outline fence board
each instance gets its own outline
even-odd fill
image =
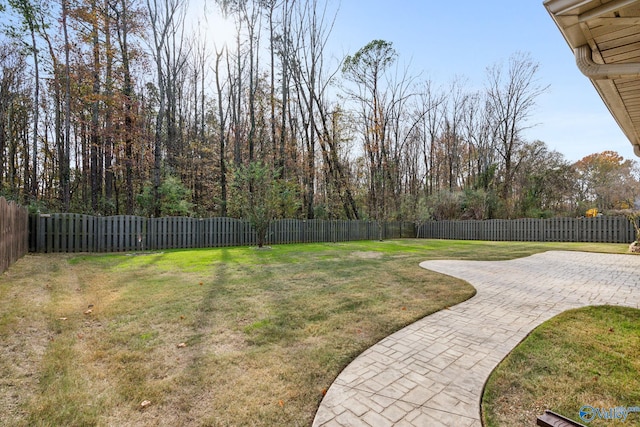
[[[29,228],[30,224],[29,217],[27,210],[13,202],[8,202],[2,197],[0,197],[0,273],[4,272],[7,268],[28,252],[29,244]]]
[[[257,241],[255,232],[248,221],[230,218],[211,218],[201,219],[177,217],[165,218],[146,218],[134,216],[126,216],[94,217],[89,215],[67,214],[43,214],[31,218],[31,232],[34,244],[33,251],[42,252],[117,252],[139,250],[153,250],[255,245]],[[272,223],[266,237],[267,244],[281,244],[307,242],[335,242],[342,241],[379,239],[381,234],[383,238],[415,237],[415,227],[413,223],[393,222],[382,224],[370,221],[314,220],[304,220],[284,219]]]
[[[372,240],[409,237],[472,240],[539,241],[571,241],[629,243],[635,239],[635,230],[625,217],[598,217],[594,218],[569,218],[466,221],[430,221],[417,225],[407,222],[395,222],[381,223],[371,221],[317,220],[298,220],[286,219],[273,222],[266,236],[266,244],[279,244],[313,242],[337,242],[357,240]],[[116,252],[138,250],[153,250],[256,245],[256,234],[248,221],[230,218],[147,218],[132,216],[99,217],[71,214],[36,215],[30,222],[34,251],[45,252]]]
[[[532,219],[468,221],[430,221],[420,224],[415,231],[417,237],[424,238],[470,240],[510,241],[573,242],[616,243],[629,243],[635,240],[635,229],[626,217],[614,217]]]

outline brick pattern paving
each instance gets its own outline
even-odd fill
[[[640,256],[554,251],[510,261],[430,261],[422,263],[421,267],[463,279],[477,288],[477,295],[461,304],[430,315],[386,338],[360,355],[341,373],[325,395],[312,426],[342,427],[423,426],[480,427],[480,402],[483,386],[493,369],[528,333],[541,323],[566,310],[589,305],[622,305],[640,308]]]

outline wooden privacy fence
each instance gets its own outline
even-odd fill
[[[77,214],[51,214],[32,216],[29,247],[32,252],[110,252],[236,246],[255,245],[257,241],[255,233],[248,221],[229,218],[207,218],[203,219],[181,217],[159,218],[147,218],[135,216],[121,216],[99,217]],[[393,222],[383,223],[379,226],[377,222],[363,221],[285,220],[279,220],[272,223],[266,239],[269,244],[320,242],[333,242],[378,239],[382,233],[383,238],[392,238],[415,237],[415,228],[412,222]]]
[[[428,221],[417,227],[412,222],[392,222],[380,223],[371,221],[279,220],[273,222],[267,235],[267,244],[330,242],[400,238],[425,238],[498,241],[589,242],[629,243],[635,240],[635,230],[630,221],[623,217],[598,217],[594,218],[572,218],[460,221]],[[204,219],[180,217],[160,218],[147,218],[135,216],[98,217],[78,214],[35,215],[30,218],[29,249],[33,252],[112,252],[256,245],[257,241],[255,233],[248,221],[229,218],[208,218]]]
[[[21,257],[27,253],[28,249],[29,221],[28,210],[12,202],[8,202],[2,197],[0,197],[0,273],[4,272],[7,268]]]
[[[479,221],[470,220],[464,221],[431,221],[421,224],[417,229],[417,238],[455,239],[463,240],[516,241],[562,242],[632,243],[635,239],[635,231],[632,223],[625,217],[617,216],[615,217],[574,218],[530,219],[500,220],[496,219]]]

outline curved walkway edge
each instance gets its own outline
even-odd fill
[[[467,301],[428,316],[384,339],[364,352],[342,371],[327,392],[315,416],[313,426],[342,427],[417,426],[480,427],[480,400],[485,382],[498,363],[534,328],[554,316],[569,309],[592,305],[621,305],[640,308],[640,256],[552,251],[510,261],[429,261],[421,263],[421,267],[465,280],[477,289],[477,294]]]

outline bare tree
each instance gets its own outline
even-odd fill
[[[20,146],[29,147],[30,125],[28,118],[31,109],[31,93],[32,89],[26,82],[24,77],[27,73],[27,62],[25,58],[20,52],[20,48],[13,43],[2,43],[0,47],[0,191],[19,201],[21,195],[18,165],[20,161]],[[26,181],[29,177],[25,177],[21,180]]]
[[[134,114],[133,107],[134,89],[131,62],[131,47],[130,38],[136,26],[135,17],[135,13],[129,0],[111,0],[113,1],[110,5],[111,10],[115,17],[114,23],[117,35],[118,42],[122,67],[122,87],[121,91],[124,105],[124,171],[125,191],[126,195],[125,200],[125,212],[132,215],[134,211],[133,161]]]
[[[491,114],[486,102],[486,98],[483,93],[477,92],[469,95],[465,110],[465,117],[463,123],[465,138],[468,148],[468,179],[467,186],[470,187],[480,188],[486,191],[493,185],[493,175],[492,170],[495,171],[497,161],[496,156],[496,151],[494,146],[495,140],[493,136],[493,128],[490,118]]]
[[[370,215],[377,220],[382,220],[386,206],[383,193],[385,173],[383,168],[386,149],[387,119],[384,115],[384,91],[383,82],[384,74],[397,58],[397,53],[390,42],[382,40],[374,40],[358,51],[352,56],[347,56],[343,64],[343,72],[346,78],[356,84],[355,88],[348,91],[349,96],[358,103],[360,111],[360,125],[362,129],[363,143],[369,171],[368,182],[369,192],[368,203]]]
[[[156,207],[154,214],[159,216],[159,191],[161,176],[163,137],[163,128],[166,118],[168,77],[166,73],[165,65],[170,66],[172,58],[167,58],[167,53],[171,54],[170,40],[175,36],[176,24],[184,17],[185,5],[184,0],[146,0],[153,44],[152,49],[152,55],[156,66],[158,98],[159,103],[155,126],[153,180],[153,194]]]
[[[434,83],[430,80],[426,80],[419,92],[419,103],[424,112],[422,116],[420,133],[422,141],[422,150],[421,150],[426,181],[426,194],[430,195],[439,190],[438,184],[439,178],[436,171],[437,155],[437,140],[442,128],[444,107],[446,100],[446,96],[444,92],[434,87]]]
[[[530,55],[519,52],[510,57],[505,76],[502,65],[495,65],[487,69],[487,101],[495,128],[496,148],[502,159],[503,165],[502,198],[507,205],[507,215],[511,215],[510,201],[514,175],[514,167],[513,160],[518,147],[523,143],[522,132],[529,127],[527,122],[535,107],[537,97],[546,91],[549,87],[540,85],[538,78],[539,64],[533,61]]]
[[[40,77],[39,52],[37,42],[37,37],[40,27],[38,15],[41,14],[40,5],[28,0],[9,0],[9,4],[20,16],[22,20],[22,28],[16,31],[22,32],[23,31],[27,32],[31,42],[27,46],[32,55],[34,75],[33,105],[33,118],[32,123],[33,129],[31,137],[32,141],[31,158],[31,170],[28,174],[29,166],[28,161],[24,162],[25,172],[25,178],[28,177],[30,182],[29,189],[29,193],[34,200],[37,199],[38,191],[38,178],[37,174],[38,166],[38,133],[40,105]],[[16,33],[15,37],[20,37]]]
[[[110,7],[109,0],[104,0],[104,24],[103,31],[105,35],[105,94],[107,105],[104,121],[105,121],[104,128],[105,133],[104,142],[104,190],[105,202],[103,206],[105,214],[113,214],[114,200],[113,198],[115,181],[114,166],[113,162],[114,158],[114,137],[113,133],[114,129],[113,121],[114,97],[114,75],[113,71],[114,49],[111,38],[112,32],[112,19],[110,13]]]
[[[225,101],[223,84],[221,78],[220,64],[222,56],[226,48],[216,52],[215,69],[216,93],[217,91],[218,129],[219,159],[219,175],[221,196],[220,194],[221,204],[220,213],[222,217],[227,215],[227,166],[226,155],[227,129],[227,121],[229,108],[224,109]]]
[[[233,100],[235,110],[232,116],[233,125],[236,129],[234,155],[236,163],[241,162],[241,137],[240,124],[242,113],[242,100],[243,86],[242,82],[243,70],[246,74],[248,83],[247,92],[247,103],[248,129],[246,137],[249,163],[254,160],[257,126],[256,99],[258,88],[260,38],[261,34],[262,4],[259,0],[216,0],[225,15],[234,17],[236,24],[236,55],[235,74],[229,66],[229,76],[235,75],[235,82],[230,89],[235,93]],[[243,64],[243,56],[241,39],[243,28],[246,33],[246,64]]]
[[[98,9],[97,0],[92,0],[90,6],[90,21],[91,28],[90,35],[92,46],[92,57],[93,61],[91,73],[92,73],[92,90],[91,113],[90,136],[90,172],[91,194],[91,207],[94,212],[98,212],[98,204],[102,191],[102,158],[100,155],[101,144],[100,125],[100,106],[102,62],[101,58],[100,33],[100,22],[102,15]]]
[[[191,46],[194,44],[192,40],[188,40],[185,31],[186,3],[180,0],[180,4],[176,4],[176,8],[169,25],[168,37],[164,47],[163,59],[164,65],[164,87],[166,99],[166,127],[167,137],[165,142],[166,148],[166,161],[171,171],[179,170],[178,162],[184,155],[184,147],[183,134],[180,130],[180,121],[184,118],[184,113],[181,109],[184,103],[188,98],[185,93],[186,81],[188,77],[188,70],[189,58],[193,55]]]
[[[385,138],[386,143],[382,147],[382,165],[384,172],[382,194],[384,199],[390,201],[385,218],[399,217],[401,210],[401,203],[403,188],[403,182],[408,172],[403,166],[407,165],[402,158],[407,151],[407,147],[422,118],[421,114],[415,115],[411,108],[411,100],[417,96],[414,77],[410,75],[408,66],[401,68],[397,66],[395,70],[387,79],[387,85],[388,99],[384,107],[384,116],[388,124],[384,126],[388,134]]]
[[[324,101],[326,94],[327,87],[331,79],[331,74],[327,75],[324,64],[325,47],[335,19],[335,15],[331,15],[325,4],[323,9],[316,0],[305,0],[294,3],[295,21],[292,25],[291,34],[293,40],[292,57],[283,56],[283,67],[290,69],[296,90],[299,114],[302,125],[300,136],[304,143],[305,164],[303,177],[304,193],[304,210],[308,219],[314,219],[314,207],[317,169],[316,164],[317,148],[317,141],[327,135],[326,129],[321,130],[320,123],[327,124],[327,116],[329,112]],[[288,45],[284,50],[283,55],[289,51]]]
[[[383,40],[374,40],[353,55],[346,58],[343,65],[343,73],[355,86],[347,87],[347,94],[356,104],[359,110],[359,123],[368,170],[368,206],[371,217],[379,221],[397,217],[401,210],[401,189],[405,171],[401,169],[404,163],[401,158],[409,141],[420,124],[423,115],[414,116],[410,109],[410,100],[416,95],[414,82],[415,78],[409,74],[409,68],[392,67],[397,58],[397,54],[391,43]]]
[[[447,183],[449,191],[457,190],[460,186],[461,182],[460,177],[463,164],[462,129],[463,125],[464,113],[468,99],[468,95],[464,89],[462,80],[456,77],[451,83],[449,90],[449,95],[444,118],[444,126],[442,140],[444,151],[444,159],[446,163]]]

